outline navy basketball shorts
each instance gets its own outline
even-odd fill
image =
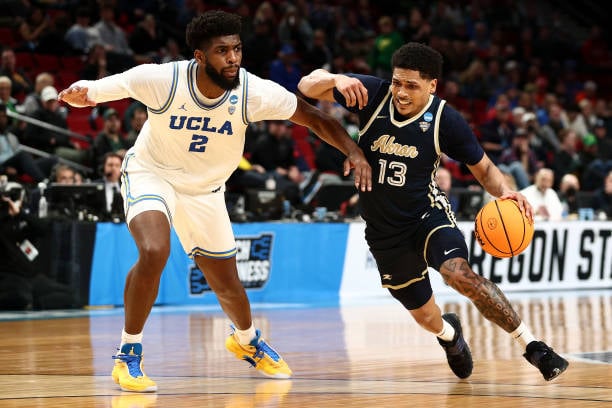
[[[377,263],[382,285],[409,310],[417,309],[425,304],[432,296],[432,290],[429,278],[428,266],[438,271],[443,262],[449,259],[458,257],[468,259],[468,251],[464,236],[454,221],[444,210],[435,208],[428,210],[429,214],[411,228],[400,233],[401,239],[397,245],[387,248],[370,249]],[[376,247],[375,242],[369,242],[370,247]]]

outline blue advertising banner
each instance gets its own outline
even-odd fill
[[[239,276],[252,303],[321,303],[338,304],[339,293],[345,256],[349,224],[335,223],[307,224],[301,223],[254,223],[233,225],[238,250],[237,261]],[[91,275],[89,306],[123,305],[123,291],[126,275],[138,257],[135,244],[124,224],[99,223],[97,227]],[[204,275],[184,252],[174,231],[171,238],[171,254],[162,276],[156,304],[210,304],[218,302],[207,284]]]

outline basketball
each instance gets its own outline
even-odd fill
[[[477,214],[475,220],[475,237],[484,251],[493,256],[500,258],[507,258],[515,256],[524,251],[531,242],[534,234],[534,226],[521,211],[516,201],[510,199],[498,200],[491,201],[482,207]]]

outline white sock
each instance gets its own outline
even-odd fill
[[[143,336],[143,332],[141,332],[137,334],[129,334],[123,329],[122,331],[120,348],[125,344],[142,343]]]
[[[526,325],[522,321],[519,326],[511,333],[512,337],[516,340],[525,348],[531,342],[536,340],[534,336]]]
[[[442,319],[443,323],[443,326],[442,331],[436,334],[437,337],[444,341],[452,341],[455,335],[455,330],[451,324],[449,323],[444,319]]]
[[[244,345],[248,345],[256,336],[256,331],[252,323],[251,325],[248,329],[244,330],[242,330],[235,328],[235,334],[240,344]]]

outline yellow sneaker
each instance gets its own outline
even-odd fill
[[[119,354],[112,357],[116,360],[112,372],[112,378],[120,387],[123,391],[142,392],[150,392],[157,391],[157,384],[147,376],[143,371],[143,362],[142,345],[138,343],[123,344]]]
[[[283,379],[291,378],[292,373],[291,369],[277,352],[261,338],[260,330],[256,330],[256,337],[251,341],[249,345],[241,345],[233,332],[226,340],[225,345],[228,351],[232,352],[238,359],[245,360],[263,374],[269,377]]]

